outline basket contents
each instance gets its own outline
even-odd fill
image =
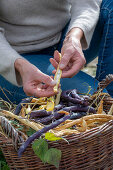
[[[61,97],[60,103],[53,108],[51,103],[53,102],[51,98],[29,98],[22,100],[22,101],[16,108],[14,112],[14,113],[7,111],[3,110],[0,117],[1,129],[2,133],[4,133],[8,136],[14,139],[13,142],[15,148],[18,152],[18,155],[21,156],[28,146],[28,145],[34,141],[35,141],[32,146],[33,147],[38,141],[34,139],[38,139],[42,141],[47,144],[46,140],[53,140],[65,139],[66,134],[67,135],[71,135],[80,133],[85,132],[95,127],[102,125],[107,122],[111,120],[113,120],[112,111],[113,105],[111,105],[111,108],[107,115],[103,109],[103,104],[104,100],[108,94],[102,93],[99,97],[82,95],[77,94],[77,93],[76,89],[68,91],[62,92]],[[57,149],[55,147],[52,154],[58,154],[56,153],[57,151],[59,155],[58,160],[60,156],[61,158],[61,152]],[[22,143],[21,147],[18,149],[18,143]],[[33,151],[36,152],[36,146]],[[95,102],[94,103],[94,98],[96,98]],[[98,104],[97,102],[97,98],[99,102]],[[43,156],[41,159],[43,162]],[[55,166],[58,167],[58,164]],[[6,118],[8,118],[8,122]],[[43,136],[43,138],[39,137]],[[39,153],[38,156],[40,157]],[[41,146],[40,145],[39,150]],[[48,110],[49,107],[49,112]]]
[[[72,135],[86,132],[90,130],[99,126],[101,128],[105,123],[113,120],[113,107],[112,100],[108,93],[102,93],[103,87],[100,86],[95,94],[91,95],[87,94],[80,94],[76,89],[64,91],[53,97],[42,97],[40,98],[30,97],[22,100],[12,112],[4,110],[1,110],[0,115],[0,128],[1,134],[11,138],[15,149],[18,151],[18,156],[20,157],[26,149],[28,145],[32,143],[32,147],[36,155],[45,163],[53,164],[58,168],[61,157],[61,152],[59,149],[53,148],[48,149],[48,145],[47,141],[51,141],[64,140],[68,142],[66,139],[66,135]],[[104,108],[109,98],[109,100],[111,99],[109,110]],[[21,145],[19,149],[20,143]]]

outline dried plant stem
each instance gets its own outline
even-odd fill
[[[16,119],[23,124],[30,127],[35,130],[37,131],[43,128],[43,126],[37,123],[32,122],[27,119],[23,119],[23,118],[12,113],[8,111],[2,110],[4,111],[0,111],[7,117],[10,117],[14,119]]]
[[[80,132],[76,130],[66,129],[64,130],[62,130],[54,133],[55,136],[57,137],[61,137],[67,135],[75,134],[80,133]]]
[[[7,96],[4,91],[2,87],[0,85],[0,88],[3,93],[9,102],[13,105],[13,104],[9,98]],[[7,91],[6,88],[5,90]],[[9,90],[8,92],[10,93]]]
[[[108,113],[108,115],[112,115],[113,113],[113,104],[112,104],[110,109]]]
[[[66,124],[59,127],[56,127],[55,130],[60,131],[58,130],[63,130],[71,127],[77,124],[82,124],[84,119],[87,123],[87,120],[98,118],[106,118],[109,122],[109,120],[113,120],[113,116],[112,115],[98,114],[92,114],[94,115],[90,115],[83,117],[85,118],[79,118],[81,119],[74,120]]]

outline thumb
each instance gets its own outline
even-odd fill
[[[45,74],[40,71],[39,70],[40,75],[39,73],[38,80],[39,78],[40,82],[42,82],[50,86],[55,86],[56,82],[49,76]]]

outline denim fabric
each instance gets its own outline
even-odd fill
[[[72,89],[76,88],[77,89],[82,93],[86,93],[88,92],[90,87],[89,86],[93,87],[92,88],[90,92],[92,94],[96,88],[97,86],[97,81],[93,78],[87,74],[81,71],[77,74],[77,75],[70,79],[71,78],[66,78],[61,80],[61,84],[62,90]],[[2,77],[0,77],[1,83],[0,81],[1,87],[4,91],[4,94],[2,90],[0,92],[0,97],[4,98],[3,99],[8,101],[8,99],[14,103],[18,104],[23,98],[27,97],[24,92],[23,89],[23,88],[15,86],[8,82]],[[25,58],[40,69],[43,72],[49,75],[52,75],[53,66],[50,64],[49,59],[49,58],[53,56],[48,55],[33,53],[29,54],[25,54],[23,55],[24,57]]]
[[[87,62],[88,63],[97,56],[98,56],[98,62],[97,66],[96,79],[100,81],[106,77],[106,75],[111,74],[113,74],[113,0],[103,0],[101,7],[100,15],[99,20],[94,33],[90,46],[90,48],[84,52]],[[109,94],[113,97],[113,83],[112,83],[106,88]]]
[[[108,74],[113,74],[113,65],[112,67],[113,60],[112,62],[113,54],[113,47],[112,49],[113,41],[113,31],[112,33],[113,27],[113,0],[103,0],[103,2],[101,6],[101,10],[99,20],[94,32],[93,38],[92,38],[90,46],[88,50],[84,51],[87,63],[88,63],[94,59],[98,54],[98,61],[96,77],[99,81],[103,79]],[[61,39],[59,43],[53,46],[43,50],[26,54],[20,54],[33,64],[37,66],[41,71],[49,75],[51,75],[53,68],[49,61],[49,58],[53,56],[55,50],[58,49],[60,52],[62,45],[63,41],[65,37],[66,32],[68,25],[64,28]],[[62,90],[71,89],[76,88],[83,93],[87,93],[88,90],[90,85],[92,89],[90,93],[92,94],[96,88],[97,86],[97,81],[93,78],[85,73],[84,74],[81,70],[77,75],[70,79],[69,78],[63,79],[61,80],[61,84]],[[22,88],[13,85],[7,81],[1,76],[0,77],[0,84],[1,88],[0,95],[4,100],[11,100],[12,102],[19,103],[22,99],[26,97],[26,96]],[[113,96],[113,83],[111,83],[107,88],[107,89],[111,96]]]

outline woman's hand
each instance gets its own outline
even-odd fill
[[[22,79],[23,87],[23,89],[26,94],[26,95],[30,96],[41,97],[49,97],[53,95],[54,95],[53,86],[54,88],[55,83],[53,79],[49,76],[43,73],[36,67],[30,63],[26,60],[22,59],[17,59],[15,62],[15,66],[16,72],[17,70],[20,74]]]
[[[80,43],[82,36],[83,38],[83,31],[81,29],[77,28],[73,28],[68,34],[65,39],[63,45],[61,52],[62,56],[62,58],[60,64],[60,69],[62,69],[62,78],[70,78],[77,74],[83,67],[86,62],[84,55],[82,51],[81,42]],[[57,51],[55,51],[54,56],[54,58],[51,58],[50,61],[53,66],[54,66],[55,70],[53,70],[54,75],[55,74],[59,61],[59,55]]]

